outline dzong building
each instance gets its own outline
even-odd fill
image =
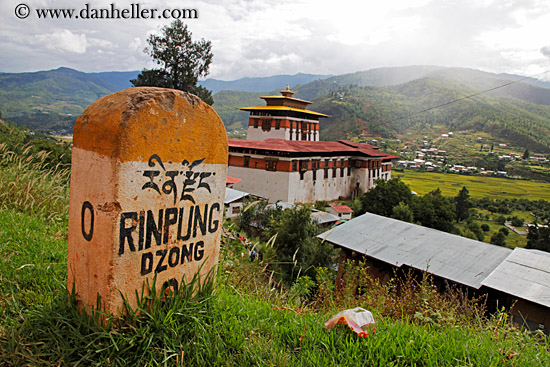
[[[319,119],[328,117],[327,115],[306,109],[311,102],[292,97],[296,93],[287,89],[279,91],[282,95],[259,97],[267,103],[263,106],[244,107],[240,109],[250,112],[247,136],[247,140],[229,139],[229,148],[228,175],[243,180],[234,185],[236,189],[266,198],[271,202],[309,203],[321,200],[329,201],[355,198],[372,188],[378,179],[390,180],[391,176],[392,159],[398,158],[379,151],[377,147],[364,143],[357,143],[343,140],[337,141],[319,141]]]

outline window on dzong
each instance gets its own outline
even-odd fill
[[[262,122],[262,130],[266,131],[270,131],[271,129],[272,120],[270,119],[263,119]]]
[[[269,171],[276,171],[277,169],[277,160],[266,160],[266,170]]]

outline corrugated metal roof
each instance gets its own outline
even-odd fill
[[[484,280],[512,251],[509,249],[492,245],[413,224],[373,214],[367,213],[322,234],[317,237],[334,244],[399,267],[403,265],[426,271],[443,278],[478,289]]]
[[[312,210],[312,214],[311,215],[313,220],[320,224],[332,223],[341,221],[341,218],[338,217],[332,214],[322,211],[316,210]]]
[[[226,188],[225,195],[224,204],[228,204],[241,199],[251,194],[244,192],[230,188]]]
[[[483,285],[544,306],[550,307],[550,254],[545,252],[534,250],[528,250],[520,248],[516,248],[482,283]]]

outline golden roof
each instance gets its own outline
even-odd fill
[[[253,106],[251,107],[244,107],[240,108],[240,110],[251,111],[267,111],[271,110],[280,111],[292,111],[297,112],[323,117],[329,117],[329,115],[327,115],[309,110],[290,107],[284,106]]]
[[[277,91],[280,92],[283,96],[287,97],[291,97],[292,95],[296,93],[297,92],[292,91],[289,89],[289,85],[287,83],[286,88],[286,90],[281,90]]]

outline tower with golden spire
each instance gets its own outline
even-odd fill
[[[286,89],[277,91],[282,95],[278,96],[265,96],[259,97],[266,102],[266,106],[256,106],[239,108],[242,110],[250,112],[247,139],[259,141],[271,138],[293,141],[319,141],[319,119],[328,116],[324,114],[306,109],[312,102],[292,97],[296,93],[290,90],[288,83]]]

